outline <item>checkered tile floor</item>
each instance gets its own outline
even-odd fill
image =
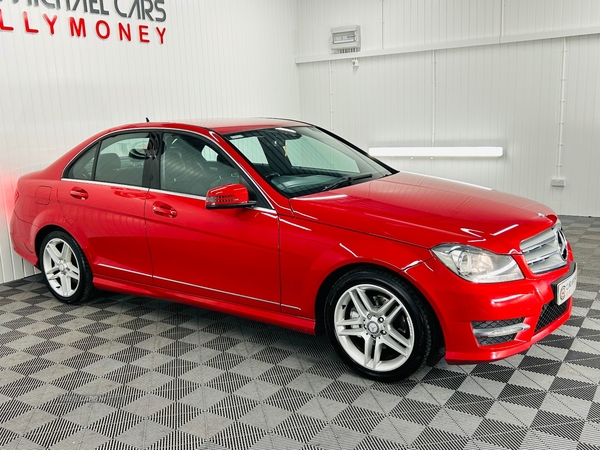
[[[107,293],[86,304],[71,307],[54,300],[37,276],[0,286],[0,447],[6,449],[272,449],[530,449],[600,449],[600,219],[563,217],[563,223],[579,264],[579,283],[574,302],[573,316],[565,326],[525,353],[492,364],[449,366],[442,361],[402,383],[384,384],[358,378],[337,359],[325,337],[316,337],[175,303]]]

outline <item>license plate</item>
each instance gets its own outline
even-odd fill
[[[559,305],[565,302],[569,298],[573,295],[576,289],[577,279],[577,270],[575,267],[575,271],[567,278],[556,285],[556,304]]]

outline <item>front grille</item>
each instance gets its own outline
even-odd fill
[[[521,242],[521,250],[532,273],[538,274],[566,266],[568,256],[567,241],[558,222],[554,227],[547,230],[533,237]]]
[[[568,301],[563,302],[561,305],[558,305],[553,301],[543,305],[541,314],[535,329],[534,334],[540,331],[547,326],[562,316],[567,311],[568,305]]]

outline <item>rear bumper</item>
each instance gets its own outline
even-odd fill
[[[35,252],[35,244],[31,241],[32,237],[36,235],[33,225],[19,219],[13,211],[10,224],[10,235],[13,248],[17,254],[18,254],[33,265],[37,265],[38,261],[37,255]]]
[[[572,307],[572,297],[559,306],[554,300],[554,294],[551,284],[569,272],[569,267],[565,267],[547,274],[535,278],[496,284],[477,284],[468,282],[458,277],[434,258],[411,269],[408,274],[433,307],[442,327],[446,350],[446,361],[451,364],[463,364],[489,362],[509,357],[524,351],[554,331],[567,321],[570,316]]]

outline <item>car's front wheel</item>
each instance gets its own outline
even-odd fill
[[[60,301],[66,303],[77,303],[89,299],[94,293],[94,288],[92,282],[92,274],[85,256],[76,241],[67,233],[60,231],[53,231],[46,236],[41,244],[39,257],[40,267],[51,293]]]
[[[327,298],[325,314],[326,329],[333,346],[342,359],[355,370],[365,376],[382,381],[395,381],[408,377],[421,367],[426,361],[432,346],[432,329],[430,312],[420,294],[410,285],[399,277],[377,270],[365,270],[359,269],[346,274],[335,283]]]

